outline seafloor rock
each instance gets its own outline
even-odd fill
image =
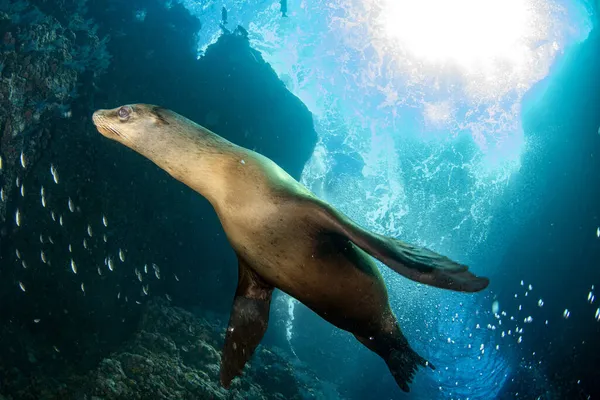
[[[101,361],[97,368],[84,375],[75,375],[68,378],[67,384],[59,388],[45,387],[33,387],[34,392],[20,392],[24,396],[31,396],[41,399],[95,399],[99,400],[136,399],[298,399],[322,398],[318,380],[313,377],[312,388],[303,387],[296,377],[295,370],[283,358],[267,348],[259,346],[242,379],[236,379],[228,391],[219,386],[220,347],[224,337],[220,323],[197,317],[181,309],[171,307],[163,300],[153,300],[148,304],[141,320],[138,332],[120,349]]]

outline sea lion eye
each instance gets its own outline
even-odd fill
[[[129,118],[132,111],[131,107],[127,106],[124,106],[120,108],[119,109],[117,112],[118,117],[122,120],[126,120]]]

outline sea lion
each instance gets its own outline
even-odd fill
[[[220,371],[220,383],[227,388],[234,377],[239,376],[267,329],[272,291],[277,288],[299,300],[323,318],[339,328],[351,332],[360,342],[383,358],[400,388],[406,392],[419,365],[434,367],[410,348],[389,305],[386,287],[371,255],[395,271],[415,281],[442,288],[466,292],[477,292],[488,286],[488,279],[473,275],[468,268],[432,251],[365,230],[326,202],[321,200],[269,159],[255,152],[236,145],[175,112],[154,105],[134,104],[108,110],[98,110],[93,115],[93,120],[99,132],[106,137],[121,143],[148,158],[175,178],[199,193],[211,203],[238,258],[239,278],[226,335]]]

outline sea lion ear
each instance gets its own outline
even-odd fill
[[[167,120],[167,116],[168,110],[162,107],[156,106],[151,109],[152,114],[155,118],[156,119],[156,123],[160,125],[169,125],[169,123]]]

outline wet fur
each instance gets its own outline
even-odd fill
[[[266,157],[231,143],[197,124],[169,110],[149,105],[133,105],[135,113],[130,121],[120,122],[116,110],[101,110],[94,114],[94,122],[102,134],[131,148],[150,159],[174,177],[198,192],[210,201],[239,260],[240,277],[224,351],[221,381],[226,388],[233,378],[238,375],[266,329],[271,290],[275,287],[296,298],[333,325],[353,333],[359,341],[384,359],[400,387],[406,391],[417,367],[429,364],[410,348],[389,305],[387,291],[380,273],[372,258],[363,250],[385,261],[400,273],[407,274],[407,268],[401,263],[414,261],[416,266],[408,268],[412,279],[426,281],[430,284],[448,285],[447,278],[480,279],[477,286],[456,286],[454,290],[478,291],[488,285],[484,278],[475,278],[466,268],[432,252],[422,252],[401,242],[365,231],[319,199]],[[427,262],[443,275],[441,280],[432,275]],[[244,347],[241,355],[236,343]]]

